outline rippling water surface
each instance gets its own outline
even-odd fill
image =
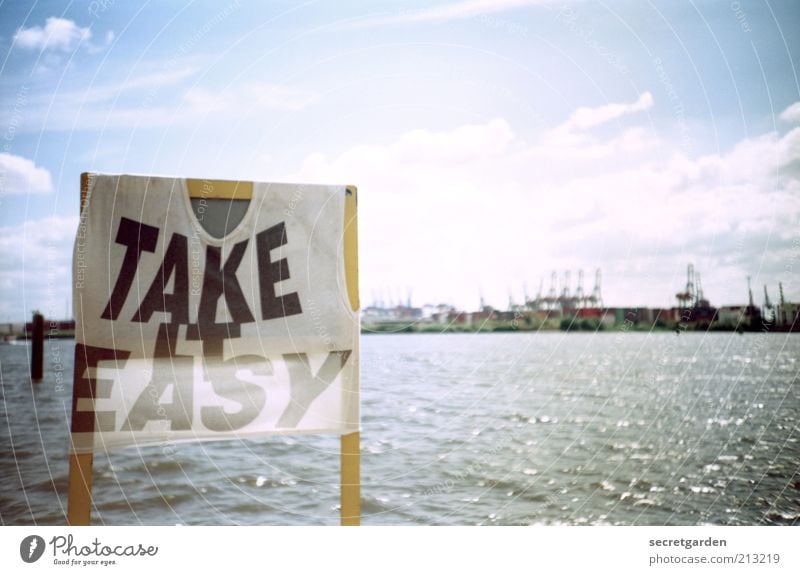
[[[800,391],[800,336],[783,334],[545,333],[541,334],[381,335],[362,337],[363,480],[363,524],[800,524]],[[338,522],[338,437],[299,437],[177,445],[169,449],[123,450],[95,457],[95,524],[334,524]],[[0,345],[2,392],[0,399],[0,518],[3,524],[63,524],[66,505],[66,453],[71,395],[73,342],[53,341],[46,343],[46,380],[32,386],[28,378],[28,346]]]

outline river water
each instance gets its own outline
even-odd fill
[[[800,524],[800,336],[787,334],[669,333],[560,333],[367,335],[362,338],[362,524],[618,524],[623,525]],[[336,524],[338,520],[338,437],[296,436],[122,450],[95,457],[95,524]],[[46,344],[45,380],[32,386],[28,378],[28,346],[0,345],[2,387],[0,418],[0,516],[3,524],[65,524],[68,433],[74,342],[54,340]]]

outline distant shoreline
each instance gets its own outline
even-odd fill
[[[417,324],[386,323],[361,325],[361,334],[366,335],[401,334],[463,334],[486,333],[604,333],[616,335],[627,332],[636,333],[677,333],[686,332],[707,333],[711,332],[726,333],[800,333],[800,326],[772,326],[764,325],[759,327],[706,324],[682,326],[640,325],[630,326],[618,325],[610,327],[602,324],[596,325],[578,325],[580,324],[536,326],[519,325],[515,326],[505,323],[476,326],[432,324]]]

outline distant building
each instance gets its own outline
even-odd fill
[[[371,305],[363,309],[361,313],[362,322],[366,324],[373,324],[402,321],[411,322],[419,321],[423,319],[423,309],[400,305],[394,307],[386,308],[375,305]]]
[[[733,326],[743,325],[745,321],[747,305],[738,305],[736,306],[723,306],[718,309],[718,320],[721,324]]]
[[[785,302],[778,306],[776,316],[776,326],[789,328],[793,328],[795,330],[800,330],[800,303]]]

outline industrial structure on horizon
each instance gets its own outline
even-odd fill
[[[765,284],[763,306],[755,305],[749,276],[747,280],[748,304],[713,307],[703,292],[700,273],[689,263],[685,285],[675,296],[677,306],[666,308],[627,307],[606,307],[603,302],[601,269],[596,269],[592,292],[585,291],[583,270],[578,271],[576,286],[572,289],[570,271],[564,272],[560,286],[558,272],[552,271],[549,288],[545,293],[543,280],[535,297],[530,297],[524,289],[524,303],[516,303],[510,294],[507,310],[498,310],[486,304],[481,296],[478,311],[464,311],[447,304],[412,307],[410,293],[406,302],[389,305],[378,299],[362,311],[362,322],[368,330],[382,331],[411,326],[440,329],[444,326],[458,330],[561,329],[575,329],[594,330],[620,326],[644,329],[660,328],[698,330],[774,331],[779,332],[800,331],[800,304],[785,301],[783,287],[780,283],[778,303],[772,303]]]
[[[603,302],[601,269],[596,269],[592,291],[585,291],[583,270],[578,272],[576,286],[572,289],[570,271],[564,272],[561,283],[555,270],[551,275],[549,288],[545,293],[543,280],[534,298],[524,290],[524,303],[517,303],[510,294],[506,310],[499,310],[485,303],[481,295],[478,311],[464,311],[448,304],[412,306],[410,291],[405,302],[386,302],[373,295],[373,303],[361,311],[362,324],[366,331],[502,331],[551,329],[574,330],[600,330],[612,328],[648,330],[653,329],[785,332],[800,332],[800,303],[786,302],[782,283],[778,284],[778,301],[773,303],[765,284],[763,290],[764,298],[761,306],[756,305],[748,276],[747,280],[748,304],[713,307],[704,294],[700,275],[690,263],[687,268],[686,284],[675,296],[677,306],[667,308],[627,307],[606,307]],[[46,339],[73,337],[75,328],[74,320],[45,321]],[[3,324],[0,328],[0,342],[30,338],[32,323]]]

